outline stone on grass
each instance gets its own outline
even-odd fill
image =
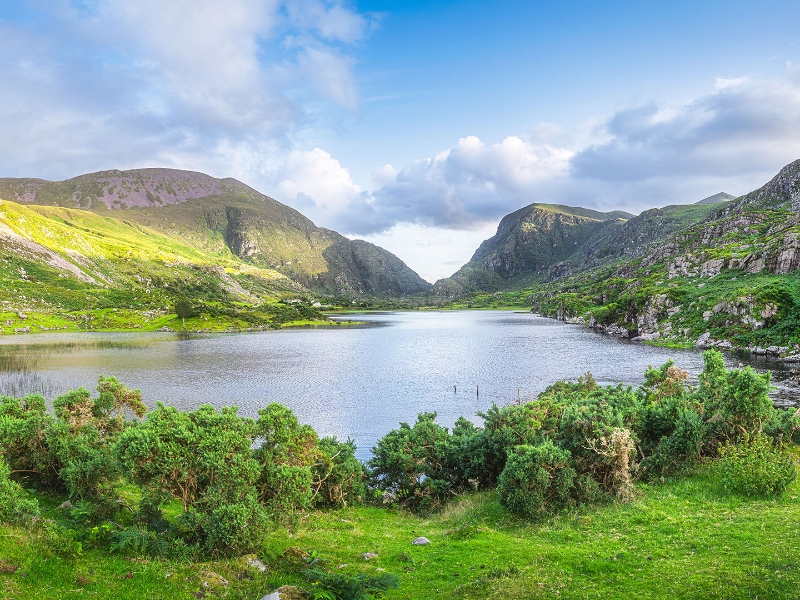
[[[376,553],[368,552],[367,552],[361,555],[361,558],[368,561],[368,560],[379,557]]]
[[[261,600],[303,600],[309,597],[308,593],[304,590],[295,586],[286,585],[278,588],[271,593],[263,597]]]
[[[202,571],[200,575],[201,587],[213,589],[227,586],[228,582],[225,578],[213,571],[207,570],[209,571]]]
[[[430,540],[429,540],[425,537],[419,537],[412,541],[413,546],[414,545],[426,545],[430,544]]]

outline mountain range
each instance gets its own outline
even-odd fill
[[[800,169],[800,160],[787,165],[766,185],[737,199],[723,192],[691,204],[674,205],[648,210],[636,216],[618,212],[604,213],[573,207],[534,203],[503,218],[494,237],[483,242],[470,261],[449,278],[435,282],[431,292],[432,302],[444,305],[467,298],[525,292],[532,309],[546,315],[591,326],[621,336],[667,344],[750,348],[754,352],[785,355],[800,350]]]
[[[495,235],[481,244],[468,263],[450,277],[430,285],[387,250],[319,227],[295,210],[234,179],[217,179],[200,173],[167,169],[98,172],[59,182],[36,179],[0,179],[0,326],[5,333],[30,326],[18,315],[34,312],[38,327],[120,328],[152,327],[163,322],[177,298],[188,295],[194,302],[196,317],[239,328],[285,321],[323,318],[310,305],[388,302],[402,297],[434,306],[486,305],[522,301],[537,312],[624,336],[665,344],[760,348],[765,345],[778,355],[800,350],[800,295],[797,270],[800,265],[800,161],[794,161],[759,189],[738,198],[722,192],[696,202],[655,208],[635,215],[621,211],[605,212],[553,204],[533,203],[502,218]],[[135,315],[154,314],[143,323]]]

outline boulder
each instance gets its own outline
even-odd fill
[[[711,345],[710,341],[711,335],[709,332],[705,332],[698,339],[695,344],[695,348],[700,349],[705,349],[710,347]]]

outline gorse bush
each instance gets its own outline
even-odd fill
[[[400,428],[389,433],[380,440],[373,449],[373,456],[368,463],[372,484],[376,489],[388,491],[396,496],[401,505],[420,512],[430,511],[443,505],[453,494],[453,472],[446,468],[446,458],[450,441],[448,430],[435,423],[436,413],[421,413],[413,427],[405,423],[400,423]]]
[[[0,459],[0,522],[6,522],[21,523],[39,515],[39,510],[37,501],[33,498],[16,482],[10,479],[10,469],[8,465],[4,460]]]
[[[774,441],[764,434],[759,434],[750,440],[743,441],[738,444],[726,444],[719,448],[719,461],[717,467],[724,488],[731,492],[749,496],[767,496],[780,495],[796,478],[796,468],[794,458],[779,447],[775,446]]]
[[[356,446],[354,441],[349,439],[344,442],[340,442],[334,437],[325,437],[319,441],[319,458],[313,469],[312,485],[313,493],[313,500],[316,505],[324,507],[344,507],[364,502],[366,495],[366,486],[364,469],[362,464],[355,456]]]
[[[800,439],[800,413],[774,408],[769,398],[769,377],[750,369],[728,370],[719,351],[706,351],[698,388],[689,387],[689,375],[671,361],[645,372],[645,383],[637,389],[620,385],[602,387],[588,373],[575,382],[557,382],[541,393],[535,402],[490,409],[478,415],[484,419],[483,428],[459,418],[451,432],[435,423],[435,413],[422,413],[413,427],[404,423],[379,441],[368,464],[372,487],[394,493],[402,506],[421,512],[439,508],[454,495],[470,489],[498,489],[502,504],[517,513],[538,516],[576,502],[593,502],[607,498],[632,499],[635,478],[653,478],[685,469],[705,457],[715,459],[720,443],[735,444],[762,434],[772,440]],[[748,444],[741,449],[742,457],[759,448]]]
[[[301,425],[291,410],[277,403],[273,403],[258,412],[259,416],[255,424],[255,437],[261,443],[253,454],[260,470],[256,483],[259,500],[265,505],[273,519],[284,524],[295,524],[299,511],[307,509],[311,504],[313,493],[311,485],[314,479],[313,468],[322,458],[318,445],[318,436],[309,425]]]
[[[515,513],[535,519],[568,505],[573,499],[577,475],[576,471],[571,465],[571,455],[569,451],[555,446],[549,439],[535,446],[524,445],[516,446],[508,458],[505,468],[499,478],[497,489],[501,504]]]

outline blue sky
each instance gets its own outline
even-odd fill
[[[536,201],[638,212],[654,206],[693,202],[721,190],[740,195],[762,184],[787,163],[800,157],[800,3],[795,1],[547,2],[268,0],[6,0],[0,3],[0,175],[61,179],[101,169],[161,166],[199,170],[218,177],[233,176],[304,212],[319,224],[384,245],[430,281],[455,272],[506,213]]]

